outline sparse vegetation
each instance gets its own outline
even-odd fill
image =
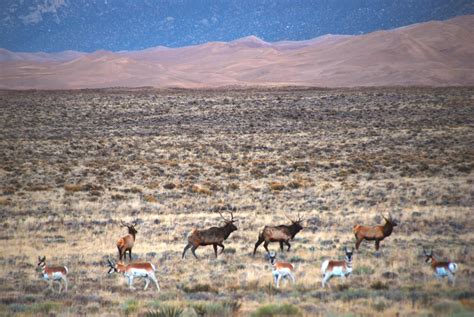
[[[270,89],[228,90],[130,90],[122,89],[67,91],[0,91],[0,147],[0,202],[2,251],[0,255],[0,315],[141,315],[163,313],[162,307],[172,307],[183,316],[293,314],[304,316],[327,315],[472,315],[474,310],[473,267],[474,218],[473,125],[472,88]],[[295,236],[290,252],[278,252],[279,259],[295,264],[296,285],[275,289],[263,248],[252,258],[253,245],[264,225],[289,223],[283,213],[291,217],[304,216],[304,229]],[[373,243],[363,242],[353,258],[353,276],[345,280],[335,279],[322,290],[320,266],[325,259],[342,260],[341,247],[354,245],[353,225],[380,225],[382,210],[400,216],[400,223],[375,253]],[[117,275],[107,276],[107,255],[118,261],[116,242],[125,233],[119,222],[136,220],[139,227],[132,258],[155,264],[161,292],[151,287],[143,291],[143,281],[135,280],[136,291],[128,291],[125,279]],[[238,228],[225,242],[226,249],[216,260],[212,247],[199,248],[200,260],[180,258],[190,230],[223,225],[216,211],[235,210]],[[68,293],[50,292],[35,270],[39,254],[47,256],[49,265],[67,265],[70,279]],[[440,260],[455,260],[459,267],[455,287],[434,278],[430,266],[424,262],[422,247],[435,249]],[[271,251],[279,251],[278,243],[268,245]]]

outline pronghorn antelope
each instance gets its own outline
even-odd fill
[[[279,288],[280,280],[282,279],[286,280],[287,279],[291,279],[293,286],[295,283],[295,278],[293,274],[294,268],[294,267],[291,263],[285,262],[276,262],[276,254],[275,252],[271,252],[270,254],[269,252],[269,258],[270,262],[272,265],[272,273],[276,287]]]
[[[118,273],[122,273],[127,279],[129,287],[132,290],[136,289],[132,286],[134,277],[141,278],[145,278],[145,283],[144,290],[146,290],[150,282],[150,280],[154,282],[156,286],[158,291],[160,291],[160,288],[157,279],[155,275],[155,267],[152,263],[148,262],[136,263],[131,263],[127,265],[121,263],[117,263],[113,262],[109,257],[108,260],[109,269],[108,274]]]
[[[217,259],[217,246],[221,247],[221,254],[224,250],[223,241],[227,239],[232,232],[237,230],[237,228],[234,224],[235,221],[233,216],[233,212],[229,211],[231,218],[227,220],[222,214],[222,212],[219,212],[220,216],[224,219],[225,225],[221,227],[212,227],[208,229],[202,230],[194,229],[189,233],[187,237],[188,243],[185,247],[182,254],[182,258],[184,258],[187,251],[190,247],[195,258],[198,258],[194,251],[200,246],[213,245],[215,256]]]
[[[258,240],[255,244],[253,255],[255,256],[258,247],[264,242],[264,247],[268,254],[269,253],[268,246],[269,242],[279,242],[281,252],[283,252],[283,244],[286,244],[288,247],[287,251],[289,251],[291,247],[289,241],[294,238],[297,233],[303,229],[302,225],[303,219],[298,216],[298,220],[293,220],[285,215],[291,222],[291,225],[265,226],[261,232],[259,233]]]
[[[41,274],[42,279],[49,282],[49,288],[53,290],[53,281],[58,281],[60,286],[59,287],[59,293],[61,293],[62,287],[62,281],[65,285],[65,291],[67,292],[68,287],[68,283],[67,278],[68,270],[66,266],[50,267],[46,265],[46,256],[38,257],[39,262],[37,266],[41,268]]]
[[[131,261],[132,258],[131,253],[135,240],[137,232],[135,228],[136,224],[137,226],[137,222],[136,220],[130,225],[128,225],[121,221],[121,225],[128,228],[128,235],[125,236],[121,238],[117,241],[117,247],[119,254],[119,259],[121,262],[122,258],[126,259],[126,253],[128,250],[129,254],[129,260]]]
[[[431,268],[433,269],[435,276],[439,279],[447,276],[448,277],[448,281],[452,283],[453,287],[455,283],[455,271],[456,273],[458,267],[456,263],[447,261],[437,261],[434,256],[432,251],[431,249],[429,253],[425,250],[423,250],[423,252],[426,258],[426,262],[431,264]]]
[[[379,249],[380,241],[384,240],[386,237],[390,236],[392,232],[394,227],[398,225],[397,221],[393,219],[390,213],[388,219],[382,215],[382,216],[385,221],[385,225],[371,226],[366,226],[356,225],[352,228],[356,238],[356,243],[355,247],[357,251],[358,250],[361,242],[364,240],[373,241],[375,240],[375,248],[377,252]]]
[[[331,278],[337,276],[341,277],[343,280],[347,276],[352,275],[352,263],[353,249],[349,250],[344,246],[345,257],[345,261],[325,260],[323,263],[321,269],[323,275],[322,284],[323,289]]]

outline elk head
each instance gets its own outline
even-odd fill
[[[292,219],[285,213],[286,218],[291,221],[292,225],[295,229],[295,234],[303,229],[302,222],[304,221],[303,217],[300,216],[298,212],[298,216],[297,220]],[[294,235],[293,236],[294,238]]]
[[[137,220],[135,220],[129,225],[125,223],[121,220],[121,225],[128,228],[128,233],[134,236],[137,234],[137,230],[136,230],[135,226],[137,226]]]
[[[221,216],[225,223],[225,226],[229,228],[231,233],[232,232],[237,230],[239,229],[235,226],[234,222],[236,222],[236,220],[234,218],[233,213],[232,211],[228,211],[230,214],[231,219],[224,217],[221,211],[219,211],[220,216]]]
[[[388,218],[386,218],[381,212],[382,219],[383,218],[386,222],[387,223],[394,227],[398,225],[398,221],[393,218],[390,212]]]

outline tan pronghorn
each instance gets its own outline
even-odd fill
[[[272,265],[272,273],[276,287],[279,288],[280,280],[282,279],[284,280],[291,279],[293,286],[295,283],[295,278],[293,274],[294,268],[294,267],[291,263],[285,262],[276,261],[276,254],[275,252],[271,252],[270,254],[269,252],[269,258],[270,262]]]
[[[66,266],[61,266],[53,267],[47,266],[45,261],[47,257],[43,256],[42,258],[38,257],[39,262],[37,267],[41,268],[41,275],[42,279],[49,282],[49,288],[53,290],[53,282],[58,281],[60,286],[59,287],[59,293],[61,293],[62,287],[62,282],[64,282],[65,286],[66,293],[68,288],[68,283],[67,278],[68,270]]]
[[[150,280],[154,282],[156,286],[158,291],[160,291],[160,289],[155,273],[156,270],[154,265],[151,262],[131,263],[127,265],[121,263],[117,263],[113,262],[109,257],[108,260],[109,269],[108,274],[119,273],[123,274],[127,279],[128,285],[131,290],[136,289],[132,286],[133,284],[133,280],[135,277],[140,278],[145,278],[145,283],[144,290],[146,290],[150,282]]]
[[[322,284],[323,289],[331,278],[337,276],[343,279],[347,276],[352,275],[352,262],[353,250],[348,250],[345,246],[344,248],[345,256],[345,260],[343,261],[329,260],[325,260],[322,265],[321,270],[323,275]]]
[[[121,221],[121,225],[128,228],[128,235],[125,236],[121,238],[117,241],[117,247],[119,254],[119,259],[121,262],[122,258],[126,259],[126,253],[128,250],[129,254],[129,260],[131,261],[132,258],[131,253],[133,247],[135,242],[137,231],[135,227],[137,225],[137,221],[135,220],[132,224],[128,225]]]
[[[447,261],[437,261],[434,256],[432,250],[429,251],[423,250],[423,252],[426,258],[425,261],[431,264],[431,267],[435,275],[438,279],[448,277],[448,281],[452,283],[453,287],[455,284],[455,273],[458,267],[456,263]]]

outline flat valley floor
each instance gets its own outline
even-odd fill
[[[263,89],[227,90],[185,90],[121,89],[66,91],[0,91],[0,315],[100,315],[181,316],[269,316],[273,315],[328,316],[350,315],[425,316],[473,316],[474,305],[474,89],[466,88]],[[259,231],[267,224],[287,224],[289,218],[304,217],[304,229],[294,238],[290,252],[278,252],[278,258],[295,263],[296,284],[274,289],[270,268],[261,245],[255,257],[251,256]],[[135,280],[136,291],[129,291],[122,275],[107,276],[107,256],[117,259],[116,240],[127,233],[119,222],[138,220],[134,258],[153,262],[162,291],[142,290],[144,281]],[[326,289],[321,288],[321,263],[326,259],[343,259],[343,247],[355,246],[352,228],[355,224],[375,225],[383,222],[380,214],[390,213],[401,222],[390,237],[381,242],[380,252],[375,252],[373,242],[363,242],[353,259],[353,276],[345,280],[334,278]],[[223,225],[217,209],[234,208],[238,229],[224,243],[226,250],[215,260],[212,247],[197,248],[198,261],[190,253],[183,261],[180,257],[191,229]],[[51,265],[66,265],[69,270],[69,292],[49,291],[35,267],[40,254]],[[423,248],[431,248],[440,260],[454,260],[459,266],[455,287],[447,284],[447,280],[437,280],[423,257]],[[278,251],[278,244],[270,244],[270,250]]]

